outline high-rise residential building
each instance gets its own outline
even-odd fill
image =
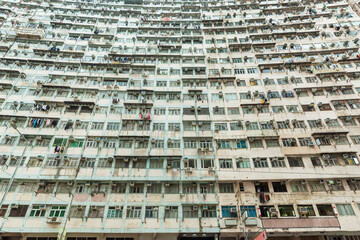
[[[236,0],[220,1],[192,0],[1,0],[0,7],[0,235],[2,240],[252,240],[261,233],[266,233],[268,240],[360,240],[360,67],[359,43],[360,31],[359,3],[352,0]]]

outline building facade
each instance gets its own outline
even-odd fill
[[[359,161],[360,139],[360,86],[359,35],[360,18],[357,14],[357,2],[340,0],[225,1],[133,0],[116,1],[85,0],[4,0],[0,2],[1,33],[0,48],[0,237],[9,240],[208,240],[250,240],[265,230],[269,239],[360,240],[360,165]]]

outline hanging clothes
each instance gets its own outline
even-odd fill
[[[54,153],[58,153],[60,151],[60,147],[57,145],[56,147],[55,145]]]
[[[38,119],[34,119],[33,122],[33,127],[36,128],[36,126]]]
[[[65,128],[63,129],[68,130],[70,127],[70,123],[68,122],[65,126]]]
[[[58,120],[53,120],[51,124],[52,124],[52,126],[56,127],[56,126],[58,122]]]
[[[259,199],[261,203],[265,203],[265,199],[264,194],[263,192],[260,192],[259,197]]]

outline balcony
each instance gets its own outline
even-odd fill
[[[280,228],[282,229],[287,228],[340,228],[340,225],[338,219],[334,217],[326,217],[322,218],[318,217],[316,218],[293,218],[271,219],[262,219],[262,223],[264,228],[271,228],[269,229]]]

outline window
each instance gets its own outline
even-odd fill
[[[343,184],[341,180],[328,180],[327,183],[328,186],[330,191],[345,191]]]
[[[359,190],[360,190],[360,181],[355,179],[350,179],[352,180],[347,180],[347,182],[350,188],[350,190],[354,191]]]
[[[226,140],[221,140],[217,142],[217,147],[220,149],[229,149],[230,147],[230,141]]]
[[[283,182],[272,182],[273,188],[275,193],[276,192],[287,192],[286,182],[285,181]]]
[[[296,139],[294,138],[286,138],[282,139],[283,146],[286,147],[295,147],[297,146]]]
[[[297,205],[298,209],[305,208],[307,211],[307,216],[315,216],[315,212],[313,206],[311,205]]]
[[[246,141],[247,140],[243,140],[237,139],[236,141],[232,141],[233,145],[233,148],[238,149],[245,149],[247,148]]]
[[[257,193],[262,192],[269,192],[269,187],[267,182],[255,182],[255,189]]]
[[[46,212],[46,207],[44,204],[45,207],[41,206],[33,206],[30,213],[30,217],[44,217]]]
[[[94,139],[87,139],[86,143],[86,147],[91,148],[96,148],[98,147],[98,143],[100,143]]]
[[[236,218],[237,216],[237,210],[236,206],[222,206],[221,210],[222,214],[222,218]]]
[[[130,193],[143,193],[143,188],[144,184],[138,183],[140,184],[134,184],[134,186],[131,186],[130,189]]]
[[[187,167],[192,168],[197,168],[197,159],[184,159],[184,167],[187,168]]]
[[[278,208],[279,208],[279,212],[281,217],[294,217],[295,215],[294,207],[291,205],[279,205]]]
[[[133,207],[135,206],[129,208],[128,206],[127,212],[127,216],[125,217],[130,218],[137,218],[137,219],[141,217],[141,207]]]
[[[310,159],[312,163],[313,166],[316,167],[322,167],[322,165],[321,160],[317,157],[311,157]]]
[[[20,205],[16,208],[11,208],[11,210],[9,216],[10,217],[25,217],[28,207],[28,205]]]
[[[94,130],[102,130],[104,126],[104,123],[100,122],[93,122],[91,126],[91,129]]]
[[[178,207],[176,206],[166,206],[165,209],[165,218],[176,218],[177,220],[178,216]]]
[[[214,159],[202,159],[200,160],[201,164],[201,168],[205,168],[214,167]]]
[[[257,215],[255,206],[240,206],[240,210],[242,215],[245,211],[247,213],[247,217],[256,217]]]
[[[84,143],[84,139],[75,139],[75,140],[70,142],[69,147],[82,147]]]
[[[53,145],[53,147],[58,146],[65,146],[67,142],[67,139],[63,138],[55,138]]]
[[[269,205],[271,206],[260,206],[260,212],[262,217],[270,217],[270,209],[275,207],[273,206]]]
[[[263,148],[263,144],[261,139],[257,139],[255,140],[249,140],[250,146],[250,148]]]
[[[221,193],[234,193],[234,188],[233,183],[219,183],[220,194]]]
[[[268,168],[268,163],[266,158],[254,158],[253,161],[254,167],[257,168]]]
[[[154,206],[147,206],[145,210],[145,218],[158,218],[158,213],[159,213],[157,205],[156,207]]]
[[[49,217],[64,217],[64,216],[66,212],[66,206],[52,206],[49,214]]]
[[[271,165],[273,168],[282,167],[286,167],[284,158],[280,158],[274,157],[275,158],[270,158]]]
[[[333,216],[335,215],[332,207],[330,204],[325,204],[327,205],[316,205],[320,216]]]
[[[147,184],[147,193],[153,194],[157,194],[161,193],[161,183],[149,183],[151,184]]]
[[[219,164],[220,168],[233,168],[233,166],[232,159],[219,159]]]
[[[265,141],[268,148],[273,147],[278,147],[280,146],[279,141],[278,139],[266,139]]]
[[[107,218],[122,218],[123,208],[124,207],[120,206],[118,207],[109,207],[107,215]]]
[[[198,218],[198,206],[183,206],[183,218]]]
[[[352,204],[336,204],[336,207],[340,216],[354,216],[355,214],[353,209],[351,205]]]
[[[80,204],[80,208],[78,204],[78,206],[73,206],[70,208],[69,215],[70,218],[83,218],[85,215],[86,206],[81,206]]]
[[[325,191],[325,187],[323,182],[321,181],[309,181],[309,183],[308,181],[311,192],[321,192]]]
[[[113,122],[109,122],[107,125],[107,130],[112,131],[120,130],[119,129],[120,123]]]
[[[303,161],[301,157],[288,157],[289,166],[292,167],[304,167]]]
[[[251,161],[247,158],[239,158],[237,159],[236,160],[236,167],[239,168],[249,168],[251,167],[250,162]]]
[[[150,159],[150,168],[153,169],[162,169],[163,167],[163,159]]]
[[[88,214],[88,217],[91,218],[103,218],[104,214],[104,207],[100,206],[91,206],[90,210]]]

